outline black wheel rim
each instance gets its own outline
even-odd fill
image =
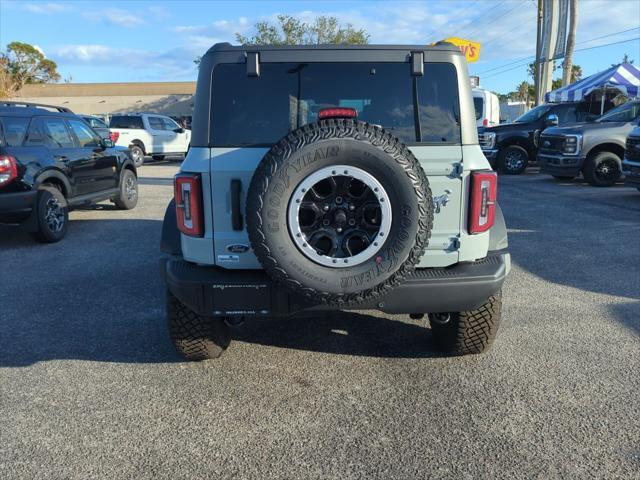
[[[48,228],[52,233],[56,234],[61,232],[66,222],[64,207],[61,206],[57,198],[52,197],[47,200],[45,207],[45,222]]]
[[[321,170],[309,176],[298,187],[292,198],[289,209],[289,226],[295,242],[303,253],[317,263],[327,266],[339,268],[356,265],[369,259],[380,249],[388,233],[391,222],[391,208],[388,195],[380,183],[372,176],[361,169],[345,166],[333,166]]]
[[[523,168],[525,163],[525,158],[524,153],[518,150],[511,149],[506,152],[505,159],[505,167],[510,171],[515,171],[519,170]]]
[[[613,182],[618,179],[620,175],[620,171],[618,163],[612,159],[606,159],[599,162],[595,170],[595,174],[598,179],[605,182]]]

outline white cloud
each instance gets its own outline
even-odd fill
[[[58,3],[28,3],[23,5],[23,8],[27,11],[38,14],[49,14],[60,13],[65,12],[71,10],[70,6]]]
[[[110,24],[127,28],[132,28],[140,25],[144,23],[143,16],[132,13],[125,10],[112,8],[108,8],[100,11],[85,12],[81,15],[90,20],[96,22],[105,22]]]

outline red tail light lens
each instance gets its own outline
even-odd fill
[[[16,160],[13,156],[9,155],[0,155],[0,187],[1,187],[9,183],[17,177],[18,173],[17,168],[17,164]]]
[[[488,126],[489,122],[487,118],[483,119],[483,126]]]
[[[116,131],[117,132],[111,132],[110,131],[109,136],[111,140],[114,144],[118,141],[120,133]]]
[[[197,174],[179,174],[175,176],[174,187],[174,194],[176,206],[177,221],[177,225],[180,231],[186,235],[198,237],[203,236],[204,230],[204,223],[201,188],[201,177]]]
[[[496,172],[490,171],[478,171],[471,174],[471,198],[469,222],[468,228],[470,234],[476,234],[486,232],[494,225],[497,197],[497,177]]]
[[[339,118],[357,118],[357,111],[352,108],[326,108],[320,110],[318,114],[318,119]]]

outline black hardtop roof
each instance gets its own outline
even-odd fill
[[[462,55],[458,47],[448,42],[438,42],[432,45],[390,45],[384,44],[350,45],[325,44],[311,45],[232,45],[227,42],[214,44],[205,55],[222,52],[246,52],[281,51],[293,50],[298,51],[303,50],[310,51],[325,51],[329,50],[340,51],[346,50],[367,51],[391,51],[399,50],[412,52],[417,51],[438,51],[453,52]]]

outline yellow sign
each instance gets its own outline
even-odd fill
[[[480,54],[481,44],[480,43],[455,37],[451,37],[444,40],[444,41],[449,42],[459,47],[461,51],[466,58],[469,63],[476,62],[479,58]]]

